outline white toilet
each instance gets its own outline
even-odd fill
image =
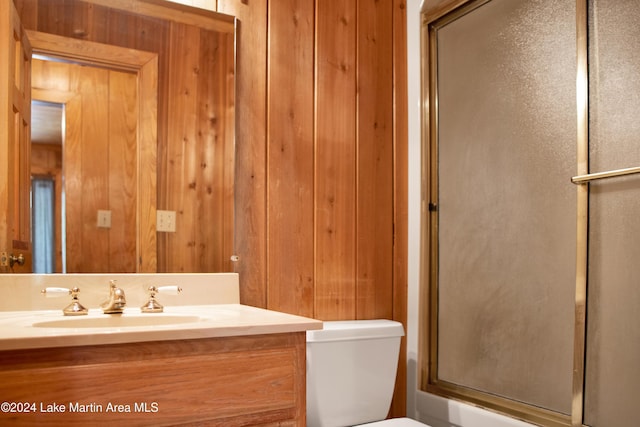
[[[368,423],[366,427],[426,427],[426,425],[407,418],[385,420],[389,410],[395,383],[400,344],[404,331],[401,323],[388,320],[362,320],[358,321],[326,321],[322,330],[307,331],[307,427],[341,427],[358,425]]]

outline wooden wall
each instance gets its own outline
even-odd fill
[[[204,30],[192,25],[172,23],[170,27],[167,66],[170,77],[166,81],[166,111],[159,111],[159,120],[168,123],[165,143],[159,147],[159,209],[175,210],[177,215],[177,233],[158,233],[158,270],[166,272],[219,272],[232,270],[230,258],[233,253],[233,228],[235,137],[234,128],[235,112],[233,35]]]
[[[393,317],[395,224],[405,220],[397,210],[402,201],[401,176],[407,171],[397,153],[406,143],[404,132],[406,117],[402,115],[406,65],[395,60],[404,50],[404,1],[304,1],[288,0],[265,2],[218,0],[218,11],[236,15],[239,19],[238,110],[238,133],[236,175],[236,251],[240,257],[238,268],[242,275],[244,301],[325,319]]]
[[[406,271],[407,208],[406,17],[404,0],[281,0],[273,1],[217,0],[217,10],[239,17],[236,190],[236,253],[241,257],[236,268],[240,274],[242,303],[328,320],[339,319],[392,318],[406,323],[407,286]],[[403,345],[392,415],[404,415],[406,380],[405,349]]]

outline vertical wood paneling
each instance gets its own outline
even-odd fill
[[[74,17],[74,32],[77,38],[79,36],[90,41],[107,39],[112,31],[111,27],[115,24],[110,19],[110,15],[109,10],[103,7],[97,7],[89,3],[86,7],[86,11],[82,12],[82,9],[76,9],[76,13],[81,15],[77,18]],[[123,27],[123,24],[128,24],[128,21],[120,19],[120,27]],[[132,26],[131,28],[136,28]]]
[[[136,196],[138,204],[136,219],[139,233],[138,246],[136,252],[137,272],[158,272],[157,263],[157,252],[156,211],[158,194],[157,185],[158,157],[157,159],[158,139],[158,58],[157,56],[138,69],[138,97],[142,101],[138,106],[138,130],[139,144],[137,152],[137,163],[138,175]]]
[[[24,28],[34,28],[35,24],[37,21],[37,4],[38,0],[14,0],[14,4],[17,11],[19,15]]]
[[[223,123],[220,123],[222,104],[225,98],[219,98],[214,102],[206,102],[215,97],[215,93],[220,93],[219,82],[224,79],[219,68],[215,66],[215,60],[219,47],[218,37],[212,33],[201,30],[202,45],[207,47],[200,59],[199,93],[204,96],[198,98],[198,109],[202,112],[198,115],[207,119],[197,122],[198,154],[199,165],[198,172],[198,184],[196,188],[197,213],[197,223],[208,223],[211,227],[211,233],[197,233],[195,243],[199,249],[197,262],[200,267],[205,269],[207,265],[212,268],[218,268],[210,271],[221,271],[221,253],[216,248],[222,249],[223,212],[215,210],[215,206],[223,203],[223,194],[220,190],[223,183],[224,169],[223,143],[224,139]]]
[[[225,56],[221,51],[220,34],[202,30],[201,34],[203,53],[200,58],[198,92],[198,106],[200,119],[197,123],[197,135],[198,159],[196,195],[197,210],[195,223],[207,225],[208,232],[196,233],[195,240],[198,255],[197,264],[199,271],[224,271],[224,241],[224,211],[216,207],[224,205],[224,184],[225,160],[224,155],[225,133],[223,120],[226,96],[216,96],[225,93],[225,84],[224,68],[219,65],[225,61]]]
[[[97,228],[97,211],[107,209],[109,205],[109,184],[108,177],[109,171],[108,108],[108,71],[87,67],[78,77],[78,92],[83,93],[82,100],[83,119],[82,124],[81,160],[82,182],[82,227],[84,272],[109,272],[109,230],[104,228]],[[87,96],[90,92],[94,96]]]
[[[82,14],[74,12],[80,6],[64,0],[60,2],[43,2],[38,0],[38,17],[37,22],[39,31],[69,36],[73,35],[74,20]],[[73,17],[73,19],[68,18]]]
[[[354,319],[356,315],[356,295],[355,291],[356,261],[356,60],[356,0],[341,2],[318,1],[316,15],[317,28],[316,37],[316,180],[316,271],[315,312],[317,317],[324,320],[339,319]]]
[[[391,318],[392,314],[393,252],[393,143],[393,40],[391,36],[393,27],[392,0],[359,0],[358,6],[358,150],[357,213],[357,318]]]
[[[79,160],[81,155],[82,131],[81,127],[82,119],[82,104],[80,96],[76,96],[65,104],[65,137],[63,155],[63,169],[65,177],[65,190],[67,194],[65,201],[66,223],[68,224],[66,236],[66,268],[68,272],[79,272],[84,271],[82,267],[83,241],[80,232],[74,232],[72,226],[77,226],[80,220],[82,209],[82,199],[78,197],[70,197],[70,194],[82,194],[82,165]]]
[[[313,132],[314,96],[313,78],[314,70],[314,3],[307,0],[288,0],[269,3],[268,121],[268,228],[267,237],[268,269],[268,307],[300,315],[313,316],[314,264],[314,136]]]
[[[165,203],[158,205],[159,209],[176,211],[176,233],[159,233],[159,241],[166,240],[167,250],[164,255],[171,254],[158,259],[163,272],[190,272],[196,258],[195,237],[196,229],[192,226],[195,222],[197,178],[196,168],[199,168],[196,129],[198,117],[197,113],[200,34],[199,29],[182,24],[174,23],[171,28],[170,65],[171,78],[168,84],[168,116],[173,119],[168,123],[167,134],[169,143],[167,147],[166,184],[166,192],[163,199]]]
[[[236,16],[239,21],[237,32],[237,58],[238,62],[236,80],[238,101],[236,113],[237,128],[236,145],[236,153],[235,212],[235,249],[240,258],[235,270],[241,275],[241,303],[266,308],[267,293],[266,282],[266,136],[266,106],[267,10],[265,1],[225,0],[218,0],[218,11]]]
[[[172,23],[169,65],[171,79],[167,82],[168,116],[172,118],[167,128],[169,142],[162,163],[166,178],[159,207],[177,212],[177,233],[161,233],[159,239],[162,257],[161,271],[185,272],[200,271],[228,271],[228,259],[232,252],[230,248],[225,246],[225,237],[233,232],[227,221],[233,210],[233,198],[227,197],[229,181],[225,179],[229,165],[226,155],[233,155],[233,143],[234,127],[226,128],[228,121],[227,89],[228,73],[233,73],[233,54],[227,51],[227,37],[219,33],[202,30],[194,26]]]
[[[108,177],[109,181],[108,208],[111,212],[112,225],[109,231],[109,271],[126,272],[136,272],[136,239],[131,237],[137,235],[137,188],[136,183],[138,174],[137,143],[138,96],[137,91],[137,75],[130,73],[118,73],[110,72],[109,77],[109,111],[108,146],[109,172]]]

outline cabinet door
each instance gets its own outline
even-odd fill
[[[3,102],[0,106],[0,272],[31,272],[30,213],[30,97],[31,46],[12,1],[3,1],[0,5],[0,27],[2,31],[0,35],[0,98]]]

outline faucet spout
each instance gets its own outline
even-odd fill
[[[124,291],[116,285],[116,280],[110,280],[110,286],[109,299],[102,304],[101,306],[105,314],[122,314],[126,305],[126,300]]]

